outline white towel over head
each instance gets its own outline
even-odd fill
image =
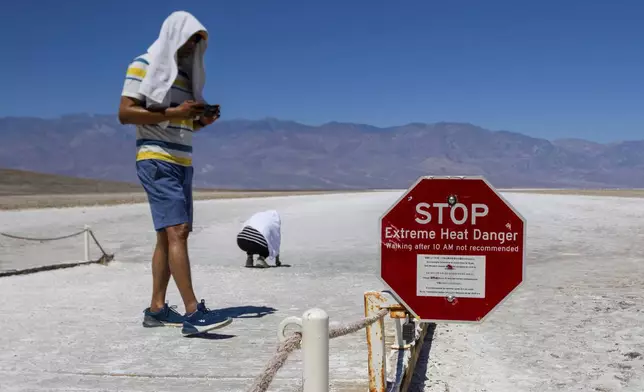
[[[148,49],[149,65],[145,76],[138,91],[153,103],[169,106],[169,91],[178,73],[177,52],[194,34],[201,33],[204,37],[196,45],[190,62],[192,66],[190,77],[193,93],[195,100],[205,102],[203,98],[203,87],[205,82],[204,56],[207,46],[208,31],[192,14],[185,11],[175,11],[167,17],[163,24],[158,38]]]

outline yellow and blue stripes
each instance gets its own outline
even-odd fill
[[[126,80],[130,80],[142,82],[146,75],[149,64],[145,54],[144,56],[138,57],[131,63],[126,72]],[[172,88],[192,95],[192,91],[189,76],[185,71],[179,69],[178,74],[173,83]]]
[[[194,129],[193,120],[172,120],[165,128],[158,124],[136,125],[136,140],[137,151],[136,160],[156,159],[184,166],[192,166],[192,136]],[[149,63],[147,54],[138,57],[131,62],[127,70],[122,95],[132,97],[144,102],[146,97],[138,93],[139,86],[145,77]],[[176,106],[187,100],[194,100],[189,76],[185,71],[180,69],[169,93],[172,106]]]

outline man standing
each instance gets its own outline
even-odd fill
[[[217,121],[218,114],[208,116],[204,111],[205,106],[202,94],[205,77],[203,58],[207,46],[208,34],[206,28],[192,15],[182,10],[172,13],[163,23],[158,39],[149,47],[147,52],[133,60],[128,67],[119,107],[119,119],[122,124],[136,124],[136,140],[137,150],[136,161],[137,175],[147,195],[157,239],[152,259],[152,273],[153,283],[150,307],[144,310],[143,327],[182,326],[182,332],[185,336],[203,332],[228,325],[232,320],[207,309],[203,299],[199,304],[193,290],[187,244],[189,234],[192,230],[193,212],[192,185],[193,174],[192,159],[192,133]],[[172,275],[185,305],[185,314],[180,314],[167,304],[165,300],[168,283]]]
[[[266,257],[275,258],[276,267],[281,265],[279,256],[280,252],[281,236],[281,220],[279,214],[274,210],[269,210],[256,213],[245,222],[241,231],[237,236],[237,243],[240,249],[247,253],[246,267],[250,268],[254,266],[254,254],[259,255],[257,261],[257,267],[264,268],[270,267],[265,261]]]

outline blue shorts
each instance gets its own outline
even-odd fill
[[[160,232],[167,227],[187,223],[192,231],[193,211],[192,185],[193,173],[193,167],[186,167],[155,159],[136,161],[137,174],[140,181],[147,194],[155,230]]]

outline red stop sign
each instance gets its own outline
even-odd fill
[[[493,309],[507,298],[522,282],[524,277],[525,240],[525,220],[483,177],[421,177],[380,219],[381,242],[380,249],[380,277],[401,303],[416,317],[427,322],[481,322]]]

